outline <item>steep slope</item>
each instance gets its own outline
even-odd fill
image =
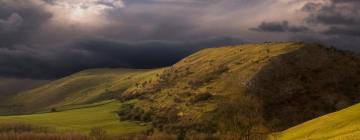
[[[297,140],[307,139],[316,140],[354,140],[359,139],[360,135],[359,127],[360,125],[360,104],[355,105],[340,111],[326,115],[304,123],[297,126],[291,128],[280,133],[274,134],[272,138],[279,140],[290,140],[288,139]]]
[[[320,45],[288,42],[290,43],[272,43],[243,45],[204,50],[184,59],[173,66],[166,69],[155,77],[143,80],[125,92],[122,97],[123,100],[135,98],[141,99],[138,103],[121,112],[123,118],[147,121],[151,121],[158,129],[167,131],[178,132],[187,129],[204,132],[224,131],[225,134],[235,130],[234,134],[246,136],[251,134],[258,135],[265,135],[269,132],[282,130],[324,114],[338,110],[360,101],[358,96],[360,79],[360,61],[356,55],[327,48]]]
[[[360,100],[360,60],[357,55],[319,46],[312,46],[310,45],[293,52],[282,55],[272,61],[261,69],[252,79],[248,85],[249,93],[255,95],[261,100],[264,105],[264,117],[270,127],[276,130],[282,130],[318,116],[342,109],[359,102]]]
[[[69,109],[65,111],[56,112],[39,114],[24,115],[12,116],[0,116],[0,124],[17,123],[19,122],[32,124],[38,126],[43,126],[52,128],[60,132],[68,132],[85,133],[89,133],[91,129],[96,128],[101,128],[108,132],[106,133],[113,136],[117,135],[133,133],[142,132],[148,129],[149,127],[145,125],[140,125],[136,122],[124,121],[119,121],[119,118],[116,112],[122,104],[117,101],[109,100],[110,101],[105,101],[94,104],[90,104],[77,109]]]
[[[7,111],[9,113],[28,113],[36,111],[47,111],[61,107],[74,105],[85,104],[108,99],[115,98],[120,95],[124,91],[138,81],[157,72],[157,70],[144,70],[122,69],[97,69],[93,70],[89,70],[77,73],[73,75],[55,81],[48,84],[35,89],[20,93],[10,98],[2,103],[2,109]]]

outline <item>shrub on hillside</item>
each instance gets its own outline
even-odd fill
[[[159,110],[158,109],[156,113],[152,118],[152,122],[155,127],[160,129],[161,130],[170,132],[175,130],[179,127],[175,125],[172,125],[178,123],[179,117],[177,114],[179,113],[179,110],[175,107],[177,106],[173,106],[168,108],[163,108]]]
[[[131,103],[132,104],[123,104],[118,112],[118,116],[119,115],[121,120],[134,120],[139,121],[150,122],[152,120],[152,116],[153,110],[144,111],[142,108],[136,107],[135,108],[135,104]]]
[[[119,111],[118,112],[119,115],[122,116],[126,115],[130,113],[134,107],[134,104],[129,103],[125,104],[125,103],[121,105],[123,106],[121,106]]]
[[[231,99],[225,101],[219,105],[220,107],[218,110],[220,120],[218,126],[220,131],[220,135],[226,136],[230,139],[238,139],[251,140],[256,139],[260,137],[264,137],[268,134],[261,129],[265,121],[261,118],[262,116],[260,104],[252,97],[248,95],[243,95],[245,96],[234,97]]]
[[[213,95],[207,92],[203,93],[201,93],[196,95],[190,99],[190,102],[193,103],[197,103],[203,101],[209,100]]]
[[[51,112],[57,112],[57,109],[55,108],[51,108]]]

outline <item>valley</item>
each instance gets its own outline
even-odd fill
[[[358,109],[360,86],[360,57],[350,52],[340,51],[317,44],[309,44],[298,42],[277,42],[275,43],[261,43],[205,49],[183,59],[172,66],[156,69],[100,69],[86,70],[51,82],[37,88],[16,94],[8,98],[1,103],[0,110],[4,112],[0,118],[0,123],[19,122],[54,128],[58,132],[73,132],[88,134],[95,128],[102,128],[109,136],[130,135],[165,135],[172,138],[187,137],[191,139],[271,139],[326,139],[330,138],[339,139],[357,137],[357,123]]]

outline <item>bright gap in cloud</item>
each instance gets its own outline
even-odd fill
[[[71,0],[73,1],[65,0],[57,0],[52,3],[47,5],[47,9],[51,12],[52,12],[54,16],[53,21],[58,24],[69,25],[74,26],[72,25],[89,26],[100,26],[105,25],[108,23],[108,19],[106,19],[106,14],[107,10],[110,10],[122,8],[125,6],[122,0]]]

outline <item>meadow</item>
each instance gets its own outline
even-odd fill
[[[112,100],[102,102],[80,107],[78,106],[71,110],[70,106],[67,110],[56,112],[37,114],[26,115],[12,116],[0,116],[0,124],[9,123],[14,122],[14,123],[18,122],[40,126],[45,127],[55,128],[57,132],[73,132],[86,134],[90,132],[93,128],[100,128],[104,130],[107,134],[112,136],[124,134],[137,133],[145,131],[150,127],[148,125],[142,124],[141,125],[137,122],[129,121],[120,121],[116,111],[121,107],[121,103],[118,101]]]

